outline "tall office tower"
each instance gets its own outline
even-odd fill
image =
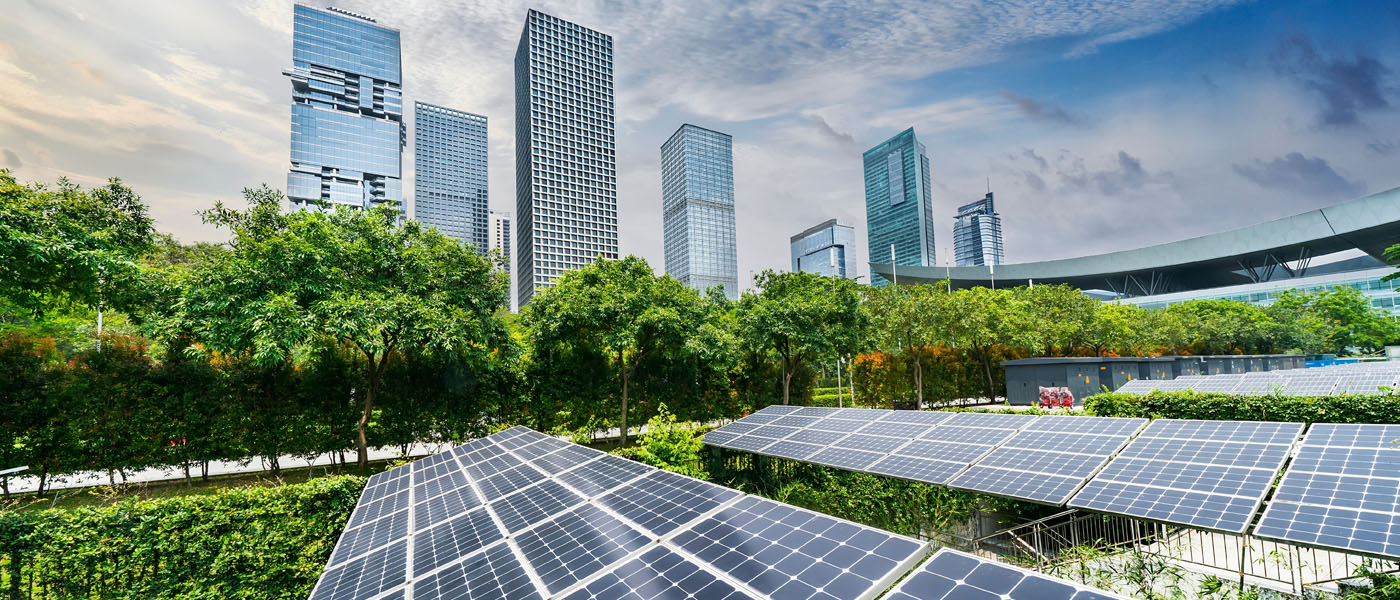
[[[488,248],[487,117],[421,102],[414,102],[414,218],[426,225],[435,227],[444,234],[472,246],[483,254]]]
[[[511,254],[511,214],[491,211],[489,216],[490,222],[490,233],[489,250],[500,250],[505,258],[509,270]]]
[[[1004,254],[1001,221],[999,215],[994,209],[993,193],[989,191],[983,199],[959,207],[954,228],[954,247],[957,266],[982,266],[1003,264]]]
[[[856,278],[856,265],[855,232],[852,226],[840,224],[836,219],[831,219],[791,237],[790,242],[793,272],[806,272],[829,276]]]
[[[515,57],[516,101],[516,131],[517,241],[515,255],[519,304],[523,307],[538,290],[548,288],[566,271],[591,263],[597,256],[615,260],[618,256],[615,120],[613,89],[613,37],[530,9]]]
[[[684,123],[661,147],[662,165],[662,198],[664,221],[665,271],[687,286],[702,292],[720,285],[729,299],[737,299],[739,294],[737,274],[732,144],[730,135]]]
[[[404,142],[399,31],[375,23],[374,19],[336,8],[321,10],[298,4],[294,6],[293,67],[283,72],[292,82],[290,165],[286,194],[291,208],[316,208],[319,202],[365,208],[385,202],[399,203],[401,214],[406,214],[401,184],[401,161]]]
[[[936,263],[930,184],[930,168],[924,145],[918,141],[912,127],[863,153],[868,235],[869,260],[874,263],[931,266]],[[872,272],[871,284],[882,287],[887,281]]]

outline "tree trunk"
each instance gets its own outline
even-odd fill
[[[379,370],[372,360],[371,365],[369,386],[366,393],[363,413],[357,425],[357,469],[364,470],[368,468],[368,457],[366,431],[368,422],[371,416],[374,402],[379,384]]]
[[[44,493],[47,475],[47,466],[43,466],[40,470],[38,485],[36,493],[37,497],[42,497]]]
[[[622,448],[626,445],[628,434],[628,424],[627,420],[628,414],[629,386],[630,375],[629,370],[623,360],[623,352],[619,349],[618,356],[619,373],[622,385],[621,396],[621,411],[620,432],[618,448]]]
[[[987,386],[987,400],[994,401],[996,397],[994,384],[990,368],[990,362],[989,349],[981,349],[979,353],[984,370],[985,378]]]
[[[0,479],[0,489],[3,489],[3,497],[7,502],[10,498],[10,490],[8,484],[9,477],[7,476]]]
[[[783,405],[789,405],[789,399],[790,381],[794,371],[789,369],[787,362],[785,360],[784,365],[783,392]]]
[[[921,355],[917,353],[915,355],[915,382],[917,394],[915,410],[923,409],[923,396],[922,373]]]

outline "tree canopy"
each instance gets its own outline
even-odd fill
[[[755,281],[760,292],[744,294],[739,307],[741,337],[753,348],[768,352],[777,357],[782,369],[782,398],[785,405],[790,402],[791,379],[798,370],[810,361],[830,359],[857,351],[867,339],[871,316],[862,303],[859,285],[853,280],[835,277],[826,277],[804,272],[788,273],[765,271]]]

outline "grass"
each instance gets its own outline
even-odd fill
[[[367,470],[359,470],[354,464],[281,469],[280,475],[275,477],[268,472],[211,475],[206,482],[196,475],[189,481],[179,479],[154,482],[134,482],[112,486],[106,485],[44,492],[46,496],[38,497],[32,492],[11,495],[11,499],[4,504],[4,508],[14,510],[42,510],[52,508],[73,508],[81,506],[105,506],[127,498],[154,499],[212,494],[222,489],[253,486],[271,487],[304,482],[312,479],[346,474],[368,476],[400,464],[401,460],[396,458],[370,462]]]

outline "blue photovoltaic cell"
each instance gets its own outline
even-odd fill
[[[415,582],[413,586],[413,598],[421,600],[543,600],[518,559],[506,543],[500,542],[462,561],[452,563],[447,567]]]
[[[606,454],[600,459],[586,463],[572,470],[557,475],[559,480],[590,498],[606,493],[629,481],[656,469],[637,462]]]
[[[361,501],[356,507],[347,523],[347,528],[357,527],[408,507],[409,503],[409,490],[405,489],[396,493],[371,501]]]
[[[597,502],[648,531],[654,536],[660,538],[685,525],[725,503],[742,495],[734,490],[662,470],[656,470],[640,479],[598,498]]]
[[[551,517],[583,502],[584,498],[566,488],[555,480],[546,480],[535,486],[530,487],[499,499],[490,504],[491,511],[495,513],[509,532],[513,534]]]
[[[1303,426],[1299,423],[1176,420],[1160,419],[1152,422],[1067,503],[1071,506],[1234,533],[1244,533]]]
[[[531,463],[538,468],[552,475],[555,475],[607,455],[605,453],[575,445],[543,456]]]
[[[457,560],[503,538],[502,534],[491,518],[483,506],[415,535],[414,541],[413,570],[415,577],[420,576],[446,564]]]
[[[923,424],[932,425],[942,422],[951,417],[953,413],[932,411],[912,410],[903,410],[901,411],[892,411],[879,418],[883,422]]]
[[[886,436],[900,438],[905,441],[916,438],[927,432],[933,426],[929,424],[877,421],[867,425],[856,433],[861,434]]]
[[[907,439],[861,434],[857,433],[849,435],[831,445],[834,448],[840,448],[875,452],[883,455],[891,453],[908,442]]]
[[[1039,417],[1034,416],[1008,413],[958,413],[945,422],[949,425],[989,428],[1008,429],[1014,430],[1022,428]]]
[[[785,416],[773,422],[772,425],[801,428],[809,426],[822,419],[818,416],[805,416],[800,412]]]
[[[480,499],[471,487],[467,486],[432,497],[416,504],[414,511],[414,531],[416,532],[460,514],[481,504]]]
[[[884,454],[866,451],[828,447],[810,457],[808,461],[820,464],[849,470],[860,471],[873,464],[884,456]]]
[[[573,444],[554,438],[547,438],[514,450],[512,452],[521,458],[528,460],[533,460],[545,455],[573,446]]]
[[[742,435],[741,433],[737,433],[724,430],[714,430],[707,433],[703,436],[702,441],[706,444],[719,446],[723,446]]]
[[[373,597],[403,583],[407,576],[407,540],[401,540],[338,566],[327,569],[322,575],[309,600],[339,600],[350,599],[359,600]]]
[[[945,424],[936,426],[919,439],[946,442],[952,442],[990,446],[998,444],[1013,435],[1016,431],[1008,429],[956,426],[951,424]]]
[[[839,409],[823,407],[803,407],[791,414],[798,416],[817,417],[822,417],[829,416],[839,411]]]
[[[682,600],[690,599],[721,600],[757,600],[752,596],[737,590],[733,586],[665,547],[658,546],[640,556],[617,567],[567,597],[566,600]]]
[[[897,450],[894,454],[902,456],[916,457],[958,463],[962,467],[968,466],[977,459],[984,455],[991,449],[991,445],[978,445],[938,441],[914,440]]]
[[[1393,559],[1400,558],[1400,425],[1314,424],[1308,433],[1299,452],[1286,472],[1254,531],[1256,536],[1305,545],[1365,554]]]
[[[775,439],[781,439],[799,431],[798,427],[783,426],[775,424],[761,426],[745,435],[752,437],[759,437]]]
[[[852,433],[866,426],[869,422],[868,420],[848,419],[831,417],[824,419],[810,426],[810,430],[827,431],[843,433]]]
[[[1051,577],[945,548],[940,550],[927,562],[900,583],[883,600],[1113,600],[1125,598],[1068,581]]]
[[[353,529],[348,529],[343,532],[328,563],[328,567],[335,565],[407,536],[408,528],[409,510],[403,510]]]
[[[926,545],[908,538],[839,520],[764,499],[749,496],[677,534],[672,540],[680,548],[768,597],[785,599],[842,600],[860,598],[884,588],[927,550]]]
[[[751,435],[745,435],[730,441],[726,446],[732,448],[752,452],[759,452],[769,445],[776,441],[775,438],[762,437]]]
[[[532,484],[543,480],[547,477],[544,473],[525,464],[517,466],[491,476],[483,480],[476,480],[477,485],[483,495],[485,500],[489,502]]]
[[[962,471],[968,464],[964,462],[952,462],[922,458],[894,455],[890,455],[865,470],[873,473],[934,484],[944,484],[955,475]]]
[[[1042,416],[976,461],[970,468],[949,482],[951,487],[1056,505],[1064,504],[1128,439],[1130,435],[1147,423],[1146,419],[1123,419],[1096,417]]]
[[[515,539],[527,561],[551,594],[556,594],[612,564],[647,545],[647,537],[591,504],[584,504],[574,509],[519,535]]]
[[[824,446],[815,444],[811,444],[787,440],[781,440],[769,446],[764,449],[763,453],[767,455],[796,460],[806,460],[819,451],[823,450]]]
[[[837,410],[831,416],[835,418],[846,419],[851,419],[865,421],[872,421],[881,419],[895,412],[888,409],[843,408],[842,408]]]
[[[806,429],[785,438],[786,440],[820,445],[824,446],[831,445],[849,434],[833,431],[825,431],[813,429]]]

